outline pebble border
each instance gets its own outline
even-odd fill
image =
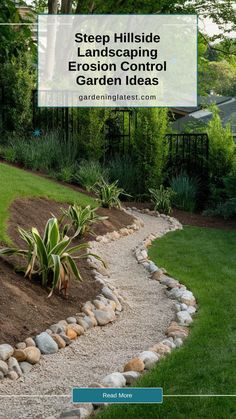
[[[26,338],[24,342],[17,343],[14,348],[8,344],[0,344],[0,379],[7,378],[15,380],[30,372],[34,364],[40,362],[41,354],[45,355],[52,354],[69,345],[77,338],[91,328],[97,326],[103,326],[114,321],[123,309],[124,299],[117,289],[109,283],[109,272],[94,258],[89,256],[87,261],[95,278],[103,287],[101,293],[92,302],[88,301],[83,304],[81,312],[77,314],[50,326],[47,330],[34,337]],[[196,300],[191,291],[179,282],[168,276],[164,268],[159,268],[154,262],[149,259],[147,250],[154,240],[171,231],[182,229],[182,225],[175,218],[147,209],[139,209],[134,207],[123,209],[127,213],[134,211],[162,218],[168,221],[170,227],[160,234],[151,234],[139,245],[133,251],[135,259],[150,273],[150,279],[158,281],[166,290],[167,297],[175,301],[176,321],[172,321],[165,333],[167,338],[155,344],[132,359],[127,361],[123,368],[124,372],[113,372],[102,379],[100,383],[92,383],[87,387],[124,387],[132,384],[144,373],[158,363],[160,359],[170,354],[172,350],[182,346],[189,333],[188,327],[193,321],[192,317],[197,309]],[[102,236],[97,236],[96,241],[105,244],[131,234],[140,229],[144,224],[142,220],[135,217],[133,224]],[[87,404],[72,410],[62,412],[59,418],[80,417],[88,417],[98,409],[104,407],[106,403],[101,404]],[[94,242],[90,242],[91,247]]]

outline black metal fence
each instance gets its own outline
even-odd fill
[[[169,149],[167,166],[166,170],[169,177],[184,171],[191,176],[196,176],[201,179],[207,180],[208,174],[209,141],[206,133],[186,133],[184,134],[168,134],[166,137]],[[135,130],[137,126],[137,114],[135,109],[127,108],[115,109],[111,118],[106,120],[104,131],[105,146],[104,151],[104,160],[109,159],[117,154],[122,155],[131,154],[133,144],[135,141]],[[54,130],[58,130],[65,140],[72,138],[76,138],[78,140],[82,122],[81,117],[81,108],[39,108],[37,105],[37,91],[33,91],[32,98],[32,130],[36,129],[40,131],[44,134],[49,131]],[[9,105],[5,103],[4,94],[4,90],[0,85],[0,131],[5,128],[4,125],[4,108]]]
[[[198,185],[198,197],[197,201],[200,209],[203,208],[204,204],[208,198],[209,190],[208,162],[209,156],[209,141],[207,133],[186,133],[184,134],[169,134],[166,136],[169,146],[168,159],[166,169],[166,175],[169,179],[174,176],[184,173],[197,179]]]
[[[209,140],[207,133],[183,133],[181,134],[168,134],[166,137],[169,147],[167,169],[171,175],[179,174],[179,172],[184,171],[190,175],[194,176],[203,177],[208,175]]]

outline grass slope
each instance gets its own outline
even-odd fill
[[[70,188],[61,185],[42,177],[38,176],[17,168],[1,163],[0,164],[0,240],[9,241],[6,231],[6,223],[9,216],[9,208],[11,204],[16,198],[23,197],[44,197],[52,199],[59,202],[66,202],[70,203],[77,202],[83,205],[94,204],[94,200],[87,196],[75,191]]]
[[[165,395],[177,395],[194,394],[198,395],[221,394],[236,394],[236,306],[235,302],[236,268],[235,250],[236,246],[236,233],[232,232],[194,227],[187,227],[182,231],[173,232],[155,242],[150,251],[150,258],[160,266],[165,266],[171,275],[185,283],[188,288],[192,290],[198,301],[200,308],[189,337],[182,348],[173,352],[171,356],[162,361],[157,367],[147,374],[138,382],[137,386],[152,387],[159,386],[163,387]],[[163,419],[214,419],[227,419],[236,417],[236,398],[231,397],[201,398],[177,398],[165,397],[163,405],[135,405],[113,406],[105,410],[98,418],[107,419],[143,418],[148,419],[158,418]]]

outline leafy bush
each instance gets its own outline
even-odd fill
[[[220,216],[224,218],[224,219],[228,219],[236,215],[236,172],[235,172],[228,176],[223,179],[223,187],[218,189],[218,197],[215,208],[209,208],[203,212],[203,215],[210,216]]]
[[[59,172],[57,173],[56,174],[57,179],[63,182],[65,182],[70,183],[74,178],[75,169],[75,165],[71,164],[70,164],[61,168]]]
[[[172,209],[171,205],[171,201],[174,195],[174,193],[171,188],[166,188],[166,190],[162,184],[159,189],[154,189],[150,188],[149,191],[151,195],[152,202],[154,203],[154,208],[155,210],[165,214],[170,214]]]
[[[102,167],[99,162],[95,161],[82,161],[77,172],[74,176],[74,178],[81,186],[85,187],[86,190],[90,191],[96,183],[100,181],[101,179],[106,177],[106,172]]]
[[[35,79],[35,70],[32,64],[32,57],[28,52],[22,52],[20,57],[13,56],[9,61],[9,57],[0,67],[0,84],[4,86],[4,126],[10,131],[19,133],[32,129],[32,91],[34,87]]]
[[[219,216],[225,218],[223,219],[228,219],[236,215],[236,198],[232,198],[223,203],[218,204],[216,208],[214,209],[208,209],[203,212],[203,215],[208,216]]]
[[[108,168],[109,180],[112,182],[118,180],[118,186],[122,188],[129,194],[131,194],[136,197],[139,193],[139,186],[137,182],[138,171],[136,165],[134,161],[131,157],[127,156],[121,157],[117,156],[109,163]]]
[[[198,185],[197,179],[192,178],[185,174],[181,174],[172,178],[170,184],[171,188],[174,193],[172,202],[175,207],[183,210],[193,212],[196,206],[196,200]]]
[[[222,185],[222,179],[234,170],[236,162],[235,157],[235,145],[230,124],[227,124],[224,128],[219,115],[219,111],[217,107],[213,106],[212,108],[213,116],[211,120],[208,125],[207,131],[209,138],[209,172],[210,180],[213,184],[218,185]]]
[[[118,181],[116,181],[110,184],[108,183],[103,179],[101,179],[99,183],[98,181],[94,186],[93,190],[98,197],[99,202],[103,207],[108,208],[116,207],[117,208],[121,208],[121,203],[119,197],[121,194],[126,195],[123,189],[118,187]]]
[[[80,237],[84,236],[85,233],[89,231],[91,225],[104,220],[108,218],[108,217],[103,216],[99,216],[96,212],[98,208],[93,208],[89,205],[85,207],[82,207],[76,204],[70,206],[68,210],[64,210],[63,213],[64,213],[61,222],[62,222],[65,216],[70,219],[71,223],[71,225],[74,229],[75,232],[73,237],[79,236]],[[66,225],[66,227],[68,233],[70,227]]]
[[[19,229],[20,236],[27,243],[27,249],[5,248],[0,250],[0,255],[21,255],[27,259],[27,265],[25,268],[25,276],[30,278],[33,276],[39,276],[41,279],[42,286],[52,288],[49,297],[51,296],[55,288],[64,289],[66,294],[67,287],[69,282],[72,277],[78,280],[82,280],[77,266],[75,260],[80,258],[87,257],[87,253],[78,256],[73,256],[71,255],[89,246],[86,244],[80,244],[71,248],[71,241],[72,239],[66,236],[61,237],[59,227],[58,220],[55,218],[50,218],[47,223],[42,237],[36,228],[32,228],[31,232],[28,232],[20,228]],[[99,256],[93,255],[94,256],[99,259]]]
[[[15,162],[17,158],[16,157],[16,152],[14,148],[10,147],[3,147],[1,151],[1,155],[4,157],[7,162],[13,163]]]
[[[144,108],[137,111],[137,129],[135,133],[134,144],[134,161],[136,161],[138,173],[136,181],[139,186],[139,193],[146,193],[149,188],[154,188],[161,185],[164,179],[165,169],[168,151],[168,146],[165,140],[165,136],[168,129],[168,116],[167,109],[163,108]]]

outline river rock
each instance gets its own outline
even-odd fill
[[[57,344],[59,349],[61,349],[65,348],[66,344],[65,340],[58,334],[52,334],[53,341],[54,340]]]
[[[165,285],[169,288],[179,288],[180,286],[179,282],[172,278],[166,275],[162,275],[161,281],[160,279],[161,284]]]
[[[35,340],[30,337],[25,339],[26,347],[34,346],[35,348],[36,345]]]
[[[8,372],[8,366],[6,362],[1,360],[0,361],[0,372],[4,374],[2,375],[6,375]]]
[[[85,331],[89,329],[89,324],[83,319],[85,318],[78,318],[77,316],[77,323],[81,326],[82,326]]]
[[[54,341],[52,337],[45,332],[42,332],[42,333],[36,336],[35,339],[36,344],[42,354],[52,354],[57,352],[58,350],[58,346],[56,342]]]
[[[94,323],[91,318],[92,317],[85,315],[87,316],[84,316],[83,320],[87,323],[88,327],[89,328],[90,328],[94,327]]]
[[[191,316],[195,314],[196,312],[196,307],[193,306],[193,305],[189,305],[191,306],[188,306],[187,310],[188,312]]]
[[[110,322],[114,321],[116,317],[114,311],[110,310],[106,310],[106,311],[96,309],[95,311],[94,309],[94,314],[97,321],[100,326],[103,326],[109,323]]]
[[[11,345],[7,344],[1,344],[0,347],[0,360],[5,361],[9,359],[13,354],[14,353],[14,349]]]
[[[66,320],[68,324],[76,324],[77,322],[75,317],[68,317]]]
[[[21,369],[24,375],[25,374],[26,374],[30,372],[33,367],[33,365],[28,362],[24,361],[25,362],[20,362],[19,364]]]
[[[188,312],[189,311],[181,311],[177,313],[177,318],[181,326],[182,325],[187,325],[191,324],[193,320],[192,319],[192,318]]]
[[[4,377],[4,375],[2,371],[0,371],[0,379],[1,381]],[[3,362],[4,362],[4,361],[3,360]]]
[[[26,355],[25,350],[21,349],[15,349],[13,355],[15,359],[16,357],[17,361],[25,361],[26,359]]]
[[[73,340],[77,338],[77,334],[76,331],[71,328],[68,327],[66,331],[66,336],[70,338],[69,339]]]
[[[24,342],[20,342],[15,345],[16,349],[21,349],[21,350],[26,348],[26,343]]]
[[[160,343],[153,345],[150,349],[150,351],[156,352],[157,353],[162,357],[166,355],[171,353],[171,351],[170,347],[160,342]]]
[[[67,346],[73,343],[72,342],[72,341],[66,334],[62,333],[61,332],[60,336],[65,342]]]
[[[138,355],[138,358],[142,360],[143,361],[145,365],[145,369],[150,369],[159,361],[160,357],[155,353],[151,351],[144,351]]]
[[[124,372],[131,371],[142,372],[144,370],[145,366],[144,361],[137,357],[135,358],[134,358],[127,363],[125,364],[124,368]]]
[[[176,347],[174,343],[172,339],[171,341],[172,338],[168,339],[164,339],[161,343],[163,343],[163,344],[168,346],[169,348],[173,349],[177,348]]]
[[[102,379],[101,383],[109,387],[124,387],[126,384],[126,380],[122,373],[116,372],[115,372],[108,375]]]
[[[115,303],[119,302],[119,301],[116,295],[106,286],[102,288],[102,293],[107,299],[115,301]]]
[[[159,269],[155,263],[151,261],[150,260],[148,269],[151,274],[158,271]]]
[[[9,371],[6,377],[12,380],[17,380],[19,376],[18,375],[16,372],[17,371],[12,370],[10,371]],[[22,371],[21,374],[22,376]]]
[[[53,332],[51,333],[58,334],[64,332],[65,332],[66,328],[63,324],[60,323],[59,325],[58,323],[56,324],[51,325],[49,329]]]
[[[41,354],[40,350],[36,347],[27,347],[25,350],[26,357],[26,361],[31,364],[35,364],[39,362],[40,360]]]
[[[15,371],[19,377],[20,376],[22,375],[22,372],[18,362],[15,357],[10,357],[8,360],[8,364],[9,372],[11,371]]]
[[[175,287],[170,290],[172,291],[167,291],[167,294],[169,298],[174,299],[180,299],[185,290],[182,288]]]
[[[64,326],[65,330],[66,328],[68,325],[68,324],[66,320],[61,320],[56,323],[63,326]]]
[[[187,305],[195,305],[196,303],[195,299],[191,291],[185,290],[182,294],[180,299],[182,303],[186,304]]]
[[[176,338],[174,341],[174,343],[178,349],[180,347],[183,345],[183,340],[181,338]]]
[[[66,333],[68,329],[71,329],[75,331],[78,336],[79,336],[84,334],[84,330],[82,326],[76,323],[77,324],[71,324],[67,327],[66,331]]]
[[[151,276],[153,280],[155,280],[160,281],[162,277],[162,272],[159,268],[157,271],[153,272]]]
[[[141,375],[139,372],[135,371],[126,371],[128,372],[124,372],[123,375],[125,379],[127,384],[133,384]]]

